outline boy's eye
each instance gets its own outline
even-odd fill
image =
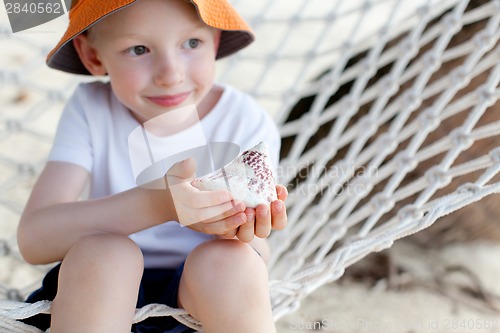
[[[190,49],[194,49],[198,47],[200,43],[200,40],[195,38],[193,38],[186,41],[183,46],[186,48]]]
[[[148,52],[148,48],[142,45],[138,45],[127,49],[126,52],[129,55],[137,56],[142,55]]]

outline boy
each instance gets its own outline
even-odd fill
[[[64,109],[48,163],[38,179],[21,218],[18,233],[19,247],[25,259],[32,264],[62,262],[45,277],[42,288],[31,295],[28,301],[52,300],[51,319],[36,317],[27,321],[44,330],[50,325],[52,333],[69,332],[130,332],[135,309],[150,303],[160,303],[183,308],[202,323],[206,332],[275,332],[268,290],[268,279],[265,261],[268,255],[265,240],[272,228],[281,229],[286,226],[285,187],[277,185],[278,201],[252,209],[232,201],[228,191],[198,191],[189,184],[197,169],[191,158],[174,164],[162,179],[168,185],[159,190],[137,185],[131,169],[127,138],[136,127],[182,107],[194,104],[208,142],[232,142],[245,150],[263,140],[270,146],[273,162],[277,163],[280,138],[271,119],[247,96],[229,87],[214,84],[215,59],[231,54],[251,43],[253,38],[250,30],[226,0],[119,0],[111,1],[81,0],[71,9],[69,26],[60,43],[48,56],[48,66],[72,73],[109,76],[109,83],[96,82],[80,85]],[[154,318],[133,326],[133,332],[183,332],[187,328],[170,318]],[[78,200],[88,179],[91,183],[89,200]],[[174,145],[183,143],[174,139],[185,132],[181,130],[167,135]]]

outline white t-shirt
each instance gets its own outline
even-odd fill
[[[137,172],[133,169],[134,159],[129,149],[130,136],[142,126],[117,99],[113,93],[109,83],[95,82],[80,85],[69,100],[61,117],[49,160],[67,162],[81,166],[91,173],[90,198],[98,198],[118,193],[137,186]],[[221,98],[210,112],[198,122],[197,127],[192,127],[165,139],[163,157],[171,149],[171,155],[178,155],[179,146],[193,138],[192,130],[202,135],[208,146],[216,143],[216,148],[233,147],[239,148],[239,153],[263,141],[269,146],[271,158],[274,168],[278,164],[280,141],[278,130],[270,116],[249,96],[229,86],[222,86],[223,92]],[[193,248],[212,237],[181,226],[176,221],[171,221],[134,234],[130,236],[143,251],[146,267],[174,267],[181,263]],[[226,164],[229,156],[220,156],[221,148],[209,166],[197,162],[197,169],[205,169],[201,174],[207,173]],[[198,138],[192,148],[200,145]]]

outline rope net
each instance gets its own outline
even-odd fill
[[[254,96],[273,116],[280,128],[283,146],[278,175],[279,182],[288,186],[290,194],[287,203],[290,227],[270,237],[273,254],[270,264],[272,302],[276,320],[296,309],[302,299],[321,286],[342,276],[345,269],[370,253],[388,248],[396,240],[421,231],[452,212],[499,191],[500,149],[497,144],[500,133],[499,87],[500,73],[500,1],[431,0],[419,1],[387,0],[327,1],[322,0],[238,1],[234,4],[248,20],[259,38],[253,46],[231,58],[219,63],[219,81],[233,84]],[[50,303],[25,304],[20,301],[37,286],[47,268],[23,264],[16,246],[15,233],[17,222],[34,180],[44,164],[62,106],[81,79],[49,70],[44,65],[44,56],[64,29],[59,27],[57,36],[25,33],[11,34],[7,19],[0,20],[0,39],[4,52],[0,60],[0,224],[2,231],[0,238],[0,299],[0,328],[15,332],[40,332],[15,320],[50,311]],[[136,322],[150,316],[172,315],[197,330],[202,328],[181,310],[152,305],[137,310]]]

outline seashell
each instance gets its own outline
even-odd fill
[[[202,177],[194,179],[191,183],[193,186],[201,190],[227,190],[233,195],[235,202],[244,202],[247,207],[254,208],[260,204],[268,204],[277,199],[275,179],[271,167],[271,162],[267,145],[261,141],[259,144],[245,151],[224,167]]]

